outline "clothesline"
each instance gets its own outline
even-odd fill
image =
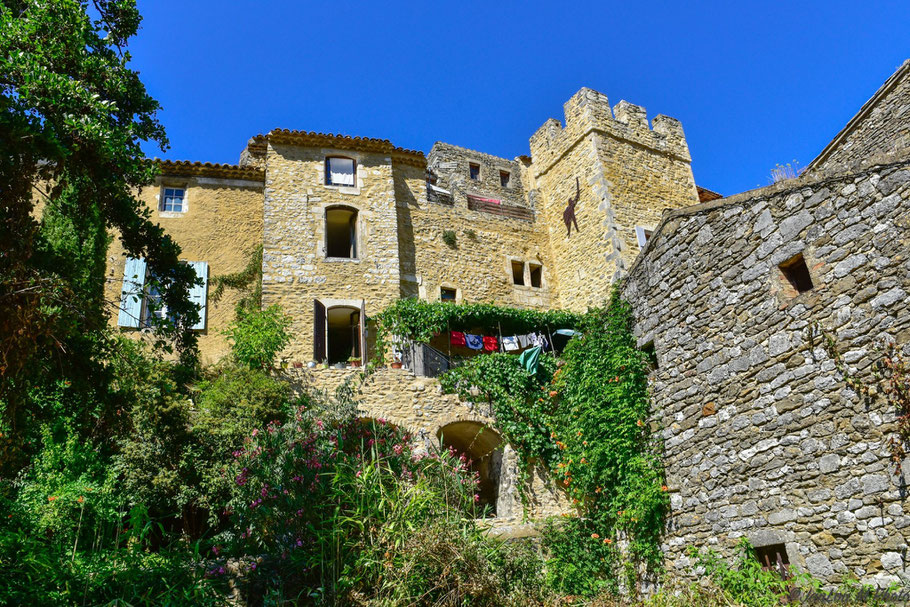
[[[499,351],[516,351],[531,347],[539,346],[545,350],[550,346],[549,340],[543,333],[535,332],[523,335],[501,336],[501,340],[494,336],[486,336],[457,331],[450,331],[450,346],[460,346],[475,350],[482,350],[490,352]]]

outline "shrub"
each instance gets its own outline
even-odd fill
[[[442,239],[444,243],[448,246],[453,249],[457,248],[457,239],[455,231],[451,230],[445,230],[442,234]]]
[[[287,331],[291,322],[290,318],[282,313],[280,306],[274,305],[262,310],[239,310],[238,318],[224,331],[224,335],[232,342],[232,353],[237,362],[252,369],[267,370],[274,366],[277,354],[290,343],[290,336]]]

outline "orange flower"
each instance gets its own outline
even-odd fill
[[[592,533],[591,536],[594,539],[598,539],[600,538],[599,534],[595,533]]]
[[[661,487],[661,491],[663,492],[667,492],[668,490],[668,486],[666,485],[662,485]]]
[[[549,396],[552,398],[557,396],[558,395],[558,391],[554,390],[552,390],[549,392]]]
[[[639,427],[641,427],[645,424],[640,420],[636,420],[638,421],[636,422]]]
[[[620,517],[624,515],[624,511],[621,510],[617,513],[619,517],[620,515]]]
[[[612,542],[612,540],[608,538],[604,538],[603,543],[606,544],[611,544]]]
[[[48,499],[49,502],[51,502],[57,499],[57,497],[55,496],[49,496]]]
[[[84,502],[84,498],[81,496],[77,498],[77,502],[79,503],[83,503]]]

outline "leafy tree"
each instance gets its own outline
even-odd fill
[[[238,311],[238,318],[223,332],[232,342],[232,353],[237,362],[251,369],[269,370],[274,365],[275,359],[279,352],[290,343],[290,336],[287,331],[291,322],[290,318],[284,315],[279,305],[273,305],[263,310]]]
[[[109,343],[98,331],[105,325],[105,308],[113,302],[104,302],[105,260],[109,231],[117,231],[129,255],[146,257],[150,274],[159,278],[165,304],[180,320],[165,332],[190,361],[195,350],[195,336],[186,329],[198,318],[187,291],[195,279],[192,269],[177,263],[180,249],[150,218],[150,212],[135,196],[136,190],[153,182],[157,167],[145,157],[139,145],[144,141],[156,142],[164,151],[168,142],[155,114],[160,105],[148,95],[124,48],[129,38],[136,34],[141,20],[134,0],[52,1],[3,0],[0,4],[0,413],[12,438],[31,423],[27,394],[30,386],[54,377],[92,377],[97,388],[103,381],[100,365]]]

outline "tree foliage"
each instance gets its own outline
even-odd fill
[[[105,262],[109,230],[118,233],[129,255],[147,258],[149,272],[160,280],[165,305],[181,319],[167,334],[190,360],[196,337],[187,330],[199,316],[186,295],[195,278],[191,268],[178,263],[179,248],[150,217],[150,211],[136,198],[136,190],[153,182],[157,167],[143,155],[140,145],[147,140],[166,148],[165,132],[155,116],[159,104],[148,95],[123,46],[137,31],[141,20],[133,0],[49,0],[45,2],[6,0],[0,4],[0,214],[0,395],[6,424],[12,433],[23,432],[32,416],[27,395],[32,386],[53,377],[101,376],[106,339],[99,333],[114,302],[104,302]]]

